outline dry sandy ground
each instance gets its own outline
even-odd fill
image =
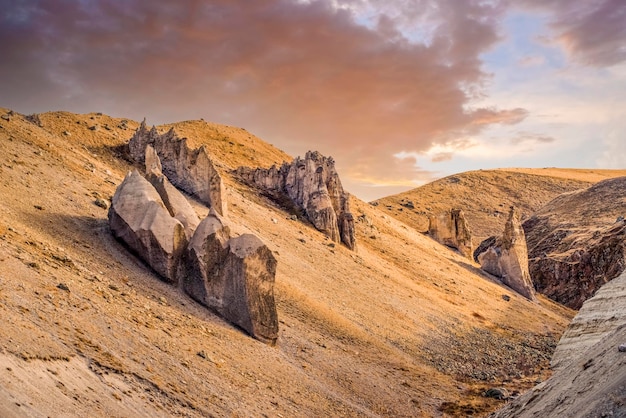
[[[269,246],[279,260],[275,290],[281,330],[277,347],[270,347],[252,339],[197,304],[179,290],[164,283],[109,234],[106,210],[93,204],[97,196],[108,200],[131,166],[121,155],[122,148],[139,124],[98,114],[78,115],[58,112],[40,115],[41,127],[16,114],[0,121],[0,316],[0,416],[53,416],[246,416],[449,416],[484,415],[503,403],[481,395],[487,387],[504,387],[513,392],[526,389],[547,377],[550,354],[574,312],[541,298],[538,304],[525,300],[480,271],[476,265],[436,243],[381,208],[353,199],[352,209],[357,221],[358,252],[332,243],[304,221],[292,221],[282,209],[230,177],[227,171],[241,164],[266,166],[292,158],[243,130],[198,121],[175,124],[178,130],[209,146],[228,187],[229,224],[234,233],[254,232]],[[205,216],[209,209],[194,201],[198,215]]]

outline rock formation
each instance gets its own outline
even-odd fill
[[[574,309],[579,309],[585,300],[594,295],[598,288],[618,276],[626,267],[626,223],[623,218],[626,213],[626,203],[623,197],[626,189],[626,176],[600,182],[589,188],[560,196],[549,203],[526,221],[523,226],[528,240],[530,274],[537,290],[554,300]]]
[[[278,322],[273,291],[277,263],[271,251],[255,235],[245,234],[235,238],[229,238],[230,232],[221,217],[212,209],[209,214],[200,224],[189,245],[186,257],[186,273],[182,283],[185,291],[196,300],[216,312],[230,322],[237,325],[259,340],[274,345],[278,335]]]
[[[336,242],[341,242],[354,251],[356,246],[354,218],[350,211],[349,204],[349,194],[344,191],[335,168],[335,163],[332,157],[324,157],[320,153],[308,151],[303,160],[299,156],[290,164],[285,162],[279,170],[275,165],[268,169],[241,167],[236,170],[236,174],[244,181],[263,190],[271,195],[277,200],[284,201],[286,197],[294,207],[302,211],[315,227]]]
[[[619,277],[601,287],[595,296],[586,301],[562,337],[551,360],[555,371],[552,377],[511,402],[499,411],[491,415],[490,418],[555,417],[626,417],[626,353],[621,351],[619,347],[626,341],[626,274],[622,273]]]
[[[171,216],[158,193],[153,186],[135,170],[127,175],[114,194],[108,216],[111,230],[115,237],[123,242],[166,280],[172,283],[177,283],[177,274],[182,255],[187,243],[183,224]]]
[[[586,300],[562,336],[551,360],[552,367],[556,369],[564,368],[578,356],[619,328],[626,326],[626,272],[623,272],[619,277],[602,286],[592,298]],[[624,339],[621,343],[626,343],[626,328],[623,334]]]
[[[470,230],[462,210],[458,209],[452,209],[448,212],[444,212],[438,216],[429,216],[429,234],[433,239],[442,244],[457,250],[464,256],[471,259],[472,257],[472,239]]]
[[[196,228],[200,222],[196,213],[187,200],[169,181],[162,173],[160,160],[153,147],[149,145],[146,148],[146,155],[145,159],[146,167],[146,178],[158,192],[166,208],[172,216],[181,222],[184,227],[186,238],[190,240]]]
[[[520,220],[515,208],[511,207],[503,235],[497,238],[488,238],[493,244],[488,246],[480,244],[479,248],[485,248],[483,252],[475,255],[483,270],[501,279],[502,283],[508,286],[523,296],[532,301],[536,301],[535,291],[528,270],[528,257],[525,237]]]
[[[226,320],[238,326],[259,340],[274,345],[278,336],[278,323],[273,290],[277,263],[271,251],[255,235],[247,234],[231,239],[229,230],[215,208],[211,208],[208,216],[201,222],[186,199],[168,180],[160,171],[160,160],[151,144],[145,148],[146,178],[142,177],[136,170],[128,174],[116,191],[109,212],[109,223],[114,236],[123,242],[168,282],[182,285],[183,290],[196,300],[214,311]]]
[[[163,135],[159,134],[154,126],[149,131],[144,120],[128,143],[131,159],[139,163],[145,163],[145,152],[148,145],[152,146],[161,160],[163,174],[177,187],[198,198],[224,216],[226,215],[226,203],[224,186],[220,175],[215,168],[204,145],[194,150],[189,149],[186,138],[179,138],[173,128]]]

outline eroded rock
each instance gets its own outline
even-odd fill
[[[149,131],[144,120],[129,142],[129,152],[132,159],[139,163],[145,164],[146,147],[149,145],[153,147],[160,159],[163,174],[177,187],[198,198],[224,216],[226,215],[226,196],[221,176],[215,168],[205,146],[192,150],[188,147],[186,138],[179,138],[173,128],[165,134],[159,134],[154,126]]]
[[[341,242],[353,251],[356,247],[354,218],[350,211],[349,204],[349,194],[344,191],[335,168],[335,161],[330,157],[324,157],[320,153],[308,151],[304,159],[298,157],[291,163],[283,163],[279,170],[275,165],[268,169],[241,167],[236,170],[236,174],[244,181],[268,193],[276,200],[285,205],[287,200],[294,210],[303,212],[316,229],[324,233],[335,242]]]
[[[146,148],[146,155],[145,159],[146,167],[146,178],[158,192],[166,208],[169,212],[171,216],[180,221],[184,227],[186,236],[189,241],[200,222],[199,218],[187,199],[171,184],[167,178],[161,171],[161,165],[160,160],[153,147],[149,145]]]
[[[259,238],[250,234],[245,234],[235,238],[230,238],[230,231],[220,216],[213,209],[206,218],[200,223],[189,245],[185,264],[186,272],[183,284],[185,291],[194,299],[213,310],[225,319],[243,329],[255,338],[272,345],[276,342],[278,334],[278,323],[273,290],[277,263],[272,253]]]
[[[506,285],[528,299],[534,301],[536,300],[535,292],[528,269],[528,257],[525,237],[518,214],[515,208],[511,207],[503,235],[495,239],[489,238],[493,244],[488,246],[484,245],[479,246],[479,248],[485,248],[484,251],[475,255],[483,270],[497,277]]]
[[[127,175],[114,194],[108,215],[110,228],[115,237],[125,244],[168,282],[177,283],[177,273],[187,241],[182,223],[170,215],[156,189],[136,170]]]
[[[429,234],[433,239],[442,244],[457,250],[464,256],[471,259],[472,257],[472,239],[471,232],[468,225],[462,210],[458,209],[452,209],[448,212],[444,212],[438,216],[429,216]]]

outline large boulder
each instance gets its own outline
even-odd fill
[[[521,295],[532,301],[536,301],[535,290],[528,269],[528,257],[525,237],[518,214],[515,208],[511,207],[503,235],[495,239],[487,238],[494,244],[487,246],[480,245],[479,248],[486,248],[482,253],[477,254],[477,258],[483,270],[497,277],[506,285]]]
[[[144,120],[129,142],[129,152],[132,159],[136,162],[145,164],[146,148],[149,145],[153,147],[160,159],[163,173],[175,186],[196,197],[213,208],[222,215],[226,216],[226,196],[224,186],[220,175],[209,156],[205,146],[193,150],[188,147],[186,138],[179,138],[173,128],[164,134],[160,135],[154,126],[149,131]]]
[[[350,249],[356,249],[354,218],[350,211],[349,202],[349,194],[345,192],[335,168],[335,161],[330,157],[324,157],[318,152],[308,151],[304,159],[298,157],[291,163],[286,162],[278,169],[275,165],[268,169],[241,167],[236,170],[236,174],[245,182],[262,190],[283,204],[288,201],[293,208],[304,213],[309,221],[320,231],[324,233],[334,241],[341,242]]]
[[[620,177],[599,182],[591,187],[557,197],[523,223],[528,242],[530,274],[537,290],[552,299],[573,309],[580,309],[584,301],[593,295],[604,284],[620,275],[626,267],[626,223],[623,218],[626,214],[626,202],[624,195],[626,188],[626,177]]]
[[[223,220],[215,211],[211,211],[198,227],[188,247],[185,266],[186,272],[183,282],[184,289],[194,299],[213,310],[228,321],[238,326],[255,338],[272,345],[276,342],[278,334],[278,323],[273,290],[277,263],[272,253],[259,238],[250,234],[245,234],[235,238],[229,238],[230,231]]]
[[[183,224],[188,241],[191,238],[200,221],[195,211],[187,200],[178,189],[171,184],[165,175],[161,171],[161,166],[160,159],[152,146],[148,145],[146,148],[146,155],[145,159],[146,167],[146,178],[158,192],[166,208],[172,216]]]
[[[125,244],[168,282],[177,283],[178,270],[187,241],[183,224],[171,216],[156,189],[136,170],[127,175],[114,194],[108,215],[110,228],[114,236]]]
[[[462,210],[458,209],[452,209],[448,212],[444,212],[438,216],[429,216],[429,234],[433,239],[442,244],[457,250],[464,256],[471,259],[472,257],[472,238],[470,230]]]

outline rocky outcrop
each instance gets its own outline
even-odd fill
[[[470,230],[462,210],[458,209],[452,209],[448,212],[444,212],[438,216],[430,216],[428,233],[433,239],[442,244],[457,250],[464,256],[471,259],[472,257],[472,238]]]
[[[553,200],[527,220],[523,225],[528,241],[530,274],[537,290],[552,299],[574,309],[579,309],[585,300],[594,295],[599,288],[609,281],[620,275],[626,267],[626,223],[623,217],[626,213],[626,203],[623,198],[626,187],[626,177],[622,177],[603,181],[589,188],[576,192],[563,195]]]
[[[226,196],[221,176],[215,168],[204,145],[197,149],[192,150],[188,147],[186,138],[179,138],[173,128],[163,135],[159,134],[154,126],[149,131],[144,120],[128,143],[130,157],[136,162],[144,164],[147,145],[152,146],[161,160],[163,174],[177,187],[198,198],[224,216],[226,215]]]
[[[581,308],[564,333],[552,357],[551,364],[553,368],[558,369],[566,367],[581,354],[606,337],[620,327],[626,326],[626,271],[618,277],[601,287],[594,296],[584,302]],[[623,335],[624,339],[621,343],[626,343],[626,328]]]
[[[273,291],[277,263],[272,253],[259,238],[250,234],[245,234],[235,238],[229,238],[230,233],[222,218],[213,209],[199,226],[190,243],[186,256],[186,272],[183,283],[185,291],[196,300],[211,309],[230,322],[237,325],[254,337],[274,346],[278,335],[278,322]]]
[[[353,251],[356,247],[354,216],[350,213],[349,202],[349,194],[344,191],[335,168],[335,161],[330,157],[324,157],[320,153],[311,151],[306,154],[304,159],[298,157],[291,163],[285,163],[278,169],[275,165],[268,169],[241,167],[236,170],[236,174],[245,182],[258,188],[269,194],[276,200],[282,202],[288,201],[297,209],[303,212],[311,223],[335,242],[341,242]]]
[[[620,347],[626,340],[626,273],[622,273],[619,277],[599,289],[595,296],[586,301],[565,332],[557,346],[552,359],[552,365],[555,371],[552,377],[513,401],[497,412],[491,415],[492,418],[529,417],[626,417],[626,352],[621,351]]]
[[[115,237],[124,243],[167,281],[177,284],[178,270],[187,241],[183,225],[176,219],[171,216],[155,188],[143,177],[136,170],[127,175],[114,194],[108,216],[111,230]]]
[[[271,251],[256,236],[249,234],[231,238],[230,231],[215,208],[211,208],[208,216],[201,222],[186,199],[168,180],[160,171],[160,161],[154,149],[148,144],[144,159],[146,163],[146,178],[142,177],[136,170],[128,174],[116,191],[109,212],[109,223],[114,236],[125,244],[168,282],[181,285],[184,291],[197,301],[211,309],[226,320],[238,326],[255,338],[272,345],[276,343],[278,335],[278,322],[273,291],[277,263]]]
[[[483,270],[499,278],[506,285],[521,295],[532,301],[536,300],[535,292],[528,269],[528,257],[525,237],[520,220],[515,208],[511,207],[503,235],[497,238],[488,238],[493,244],[488,246],[480,244],[479,248],[486,248],[483,252],[475,255]]]
[[[153,147],[149,145],[146,148],[146,155],[145,159],[146,167],[146,178],[158,192],[166,208],[169,212],[171,216],[180,221],[184,227],[186,238],[190,240],[200,221],[196,213],[187,200],[169,181],[166,176],[162,174],[160,160]]]

